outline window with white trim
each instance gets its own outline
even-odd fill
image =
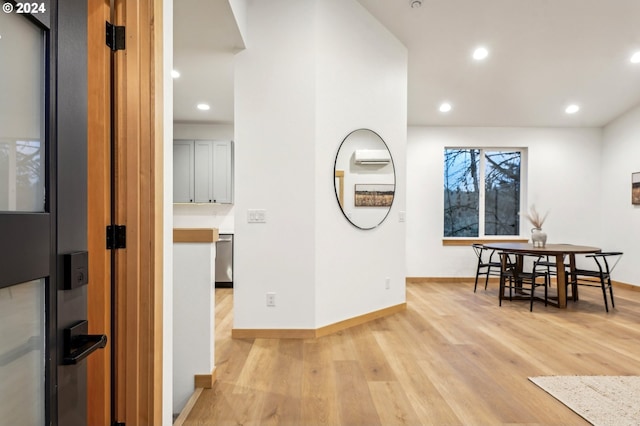
[[[522,151],[517,149],[459,148],[445,148],[444,157],[444,237],[519,236],[520,224],[522,173]]]

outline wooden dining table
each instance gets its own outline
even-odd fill
[[[529,254],[555,257],[557,276],[557,307],[562,308],[566,308],[567,300],[567,294],[565,264],[565,257],[569,258],[569,273],[575,280],[575,271],[576,267],[575,254],[589,254],[602,252],[600,248],[596,247],[567,244],[546,244],[545,247],[534,247],[532,243],[497,242],[495,243],[485,243],[484,246],[490,249],[494,249],[500,251],[520,255]]]

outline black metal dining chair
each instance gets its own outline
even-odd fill
[[[480,276],[485,276],[485,290],[486,290],[490,276],[500,277],[501,264],[499,260],[494,258],[495,250],[487,248],[483,245],[475,242],[472,247],[478,259],[477,266],[474,289],[476,293],[478,282]]]
[[[515,255],[504,252],[499,253],[502,267],[501,272],[499,300],[499,305],[502,306],[502,301],[505,297],[505,290],[509,290],[509,300],[514,300],[514,292],[518,299],[526,298],[528,292],[528,298],[530,302],[530,311],[532,311],[535,298],[535,291],[537,287],[544,287],[544,302],[546,307],[548,303],[549,274],[546,267],[539,264],[542,260],[543,256],[528,254],[521,254]],[[524,270],[526,264],[532,263],[531,270]]]
[[[573,276],[567,275],[567,286],[571,286],[573,299],[575,302],[577,299],[577,294],[575,290],[577,286],[598,287],[602,290],[605,308],[606,312],[609,312],[607,296],[607,289],[610,296],[612,309],[615,305],[611,278],[611,274],[623,255],[623,252],[611,252],[602,252],[584,256],[587,258],[593,259],[595,264],[595,268],[589,269],[576,268]]]
[[[547,268],[547,272],[548,272],[550,276],[557,276],[557,267],[556,260],[554,256],[546,255],[548,256],[544,256],[544,259],[539,262],[538,261],[538,266],[541,266]],[[569,264],[565,264],[565,270],[569,269]],[[564,255],[563,257],[563,263],[564,261]]]

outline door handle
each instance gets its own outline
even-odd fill
[[[78,363],[97,350],[105,347],[107,343],[107,336],[103,334],[101,335],[88,335],[88,321],[84,320],[77,323],[71,327],[64,329],[64,350],[63,365],[73,365]]]

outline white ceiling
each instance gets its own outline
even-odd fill
[[[640,0],[423,0],[421,8],[410,8],[410,0],[357,0],[407,47],[409,60],[408,124],[434,126],[535,126],[548,127],[603,126],[640,102],[640,64],[632,64],[629,59],[633,52],[640,51]],[[174,66],[182,72],[182,77],[174,81],[174,120],[181,122],[233,123],[233,53],[243,46],[227,0],[181,0],[174,2]],[[487,60],[476,62],[471,57],[472,50],[480,44],[490,50]],[[570,103],[577,103],[582,109],[574,115],[564,114],[564,108]],[[454,108],[446,115],[438,111],[438,105],[446,99]],[[210,102],[212,109],[203,113],[195,108],[197,102]]]
[[[228,0],[174,0],[174,68],[181,73],[180,78],[174,80],[174,122],[184,122],[233,123],[233,55],[245,46],[244,45],[232,13]],[[195,107],[200,102],[211,104],[211,111],[200,111]]]

